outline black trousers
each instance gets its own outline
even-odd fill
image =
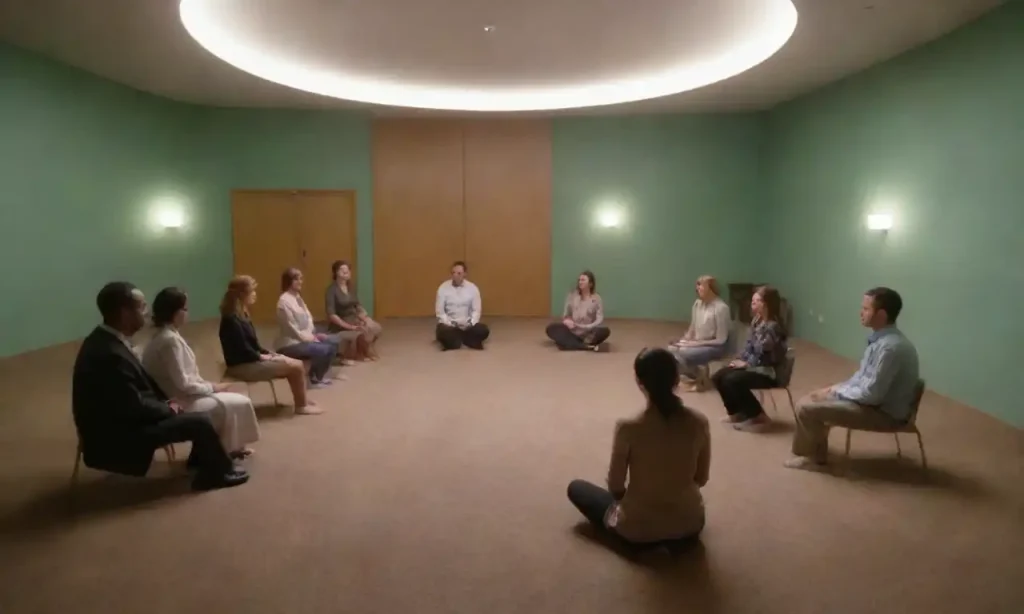
[[[763,408],[751,390],[768,389],[776,386],[776,380],[764,374],[743,369],[726,367],[717,371],[712,377],[712,381],[718,392],[727,411],[731,415],[737,415],[743,420],[753,419],[765,413]]]
[[[220,475],[228,473],[234,469],[234,463],[225,451],[210,419],[205,412],[181,413],[146,428],[144,432],[155,448],[176,443],[191,442],[192,447],[188,463],[189,467],[194,467],[201,473]]]
[[[556,345],[561,350],[588,350],[597,345],[607,340],[610,335],[610,331],[609,327],[599,326],[589,330],[592,331],[591,343],[587,343],[564,324],[560,322],[556,322],[548,325],[546,329],[546,334]]]
[[[699,533],[679,538],[649,542],[634,542],[626,539],[605,525],[604,520],[607,511],[616,501],[612,494],[607,490],[587,481],[578,479],[570,482],[567,493],[570,501],[587,519],[590,523],[604,532],[612,536],[619,545],[631,550],[639,550],[660,547],[665,547],[673,551],[679,551],[695,544],[699,538]]]
[[[451,350],[458,349],[465,345],[473,349],[482,350],[484,341],[489,337],[489,328],[484,324],[479,322],[465,329],[438,323],[436,329],[436,339],[441,346],[442,350]]]

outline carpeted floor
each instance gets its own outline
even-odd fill
[[[614,421],[642,407],[630,367],[637,349],[679,334],[678,326],[614,321],[611,354],[561,354],[543,343],[543,321],[494,321],[488,350],[441,353],[430,343],[433,325],[424,321],[387,322],[381,362],[346,368],[352,379],[312,394],[330,409],[326,415],[294,418],[288,410],[260,407],[263,435],[249,464],[253,479],[240,488],[195,495],[159,454],[150,478],[141,481],[84,470],[71,509],[67,489],[76,444],[69,409],[70,370],[76,346],[63,346],[0,362],[0,612],[14,614],[237,612],[262,613],[624,613],[1020,613],[1024,605],[1024,433],[929,392],[919,419],[932,471],[924,482],[912,437],[904,441],[905,460],[897,461],[891,436],[856,433],[848,475],[832,476],[785,470],[793,419],[783,394],[779,394],[778,431],[760,436],[735,432],[716,423],[723,410],[716,394],[686,395],[686,401],[713,418],[712,478],[705,491],[709,519],[700,548],[675,560],[658,554],[628,561],[594,542],[564,495],[572,477],[603,481]],[[842,378],[855,366],[816,347],[798,342],[794,395]],[[216,375],[216,328],[205,322],[186,331],[208,376]],[[252,388],[257,404],[270,404],[269,387]],[[290,402],[286,386],[278,384],[282,401]]]

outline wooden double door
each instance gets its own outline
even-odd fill
[[[548,120],[457,120],[388,118],[375,121],[373,128],[375,309],[382,317],[432,316],[437,286],[448,277],[452,261],[463,260],[468,263],[468,278],[481,288],[484,315],[511,316],[548,316],[550,311],[551,261],[551,134]]]
[[[253,321],[270,322],[274,320],[282,273],[290,266],[303,270],[305,296],[315,319],[324,319],[322,300],[324,290],[331,281],[330,268],[334,260],[348,260],[355,270],[356,252],[356,204],[354,191],[300,190],[234,190],[232,194],[232,224],[234,271],[236,275],[251,275],[259,284],[257,301],[251,310]]]

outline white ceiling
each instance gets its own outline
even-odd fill
[[[759,24],[752,0],[246,0],[220,0],[234,31],[276,55],[334,70],[345,57],[344,70],[411,83],[513,87],[526,83],[570,84],[621,77],[718,50]],[[141,90],[192,103],[245,107],[348,108],[368,106],[300,91],[250,75],[218,59],[193,40],[180,21],[177,0],[0,0],[0,39]],[[721,111],[763,109],[863,69],[944,34],[1001,4],[1003,0],[793,0],[800,14],[796,31],[786,45],[768,60],[739,75],[696,90],[651,100],[600,108],[600,112]],[[380,114],[416,114],[410,109],[369,106]]]

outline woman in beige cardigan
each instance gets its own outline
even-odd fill
[[[303,284],[303,273],[294,267],[283,271],[281,282],[282,293],[277,304],[277,318],[280,331],[275,343],[275,349],[281,354],[291,358],[310,361],[309,382],[311,388],[319,388],[331,384],[328,372],[338,351],[338,344],[330,341],[327,334],[316,332],[313,318],[301,295]]]
[[[694,381],[686,386],[690,392],[710,389],[710,380],[707,366],[710,362],[728,357],[732,351],[731,329],[732,325],[730,307],[720,298],[717,280],[713,276],[705,275],[697,279],[696,288],[697,298],[692,307],[690,325],[684,336],[669,347],[669,351],[674,355],[679,364],[680,374]]]
[[[645,409],[634,418],[620,421],[616,427],[607,481],[608,490],[582,480],[574,480],[568,487],[568,498],[592,524],[611,533],[629,547],[665,546],[673,550],[693,543],[705,524],[703,500],[700,490],[708,481],[711,456],[709,425],[704,415],[685,406],[675,393],[679,378],[676,361],[666,349],[643,349],[635,359],[634,368],[637,383],[646,400]]]
[[[567,297],[563,311],[563,320],[549,324],[546,330],[546,334],[560,350],[593,351],[606,351],[608,346],[604,343],[610,335],[610,330],[604,323],[603,301],[596,291],[596,279],[593,273],[587,269],[579,275],[576,285]]]

